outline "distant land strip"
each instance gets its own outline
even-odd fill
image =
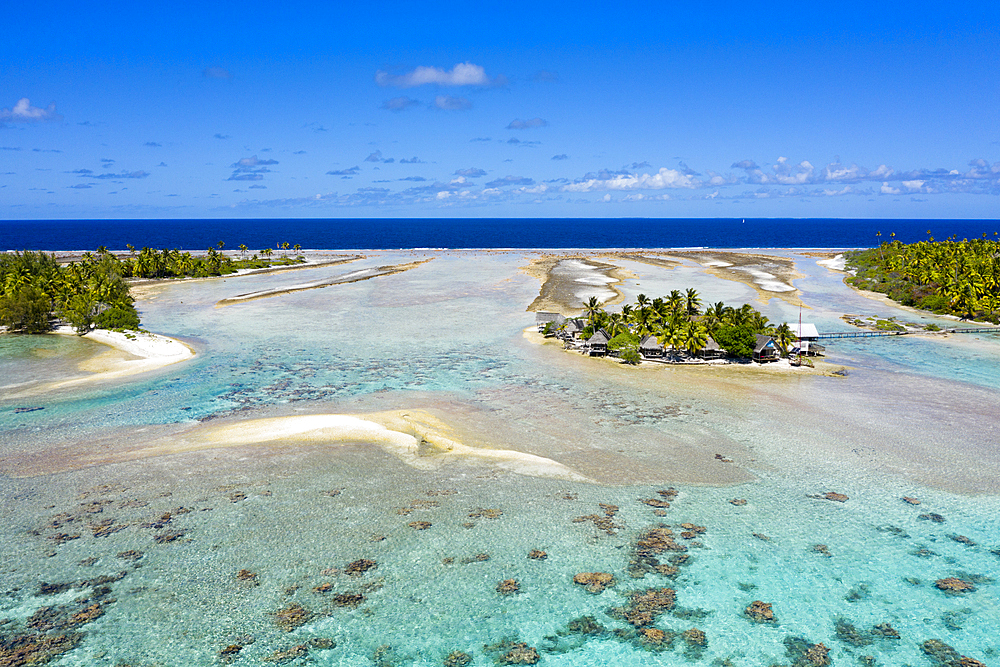
[[[239,295],[220,300],[216,303],[216,307],[220,307],[307,290],[322,288],[333,285],[357,282],[373,278],[401,273],[430,261],[435,258],[400,264],[381,266],[354,271],[335,277],[286,287],[263,290]]]

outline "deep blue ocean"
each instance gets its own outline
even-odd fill
[[[928,229],[934,238],[971,238],[985,233],[992,237],[1000,228],[1000,220],[857,219],[677,218],[550,219],[468,218],[424,219],[388,218],[355,219],[286,219],[56,220],[0,221],[0,250],[94,250],[101,245],[117,251],[127,246],[197,250],[223,243],[231,250],[243,244],[256,251],[286,242],[307,249],[494,248],[845,248],[873,247],[894,233],[897,240],[912,242],[928,238]]]

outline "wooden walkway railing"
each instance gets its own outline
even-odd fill
[[[861,331],[839,332],[833,332],[819,333],[817,339],[824,340],[850,338],[861,338],[895,336],[910,334],[919,332],[897,331],[871,331],[863,330]],[[946,333],[983,333],[996,334],[1000,333],[1000,327],[987,327],[954,328],[942,329],[941,332]]]

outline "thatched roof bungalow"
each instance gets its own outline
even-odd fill
[[[664,354],[664,347],[654,335],[647,335],[641,339],[639,346],[640,354],[644,357],[662,357]]]
[[[705,359],[713,359],[725,357],[728,352],[720,347],[716,341],[712,337],[708,337],[704,348],[697,355]]]
[[[608,350],[607,346],[610,338],[604,329],[600,329],[588,339],[586,341],[584,346],[589,356],[603,356],[607,355]]]
[[[579,338],[580,334],[586,326],[586,321],[579,318],[567,319],[563,329],[564,334],[570,338],[574,339]]]
[[[558,326],[562,325],[566,318],[562,315],[558,313],[540,311],[536,313],[535,321],[539,333],[544,332],[545,328],[551,323],[550,330]]]

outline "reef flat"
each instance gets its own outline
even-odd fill
[[[366,252],[351,268],[362,272],[435,258],[411,270],[315,291],[288,288],[330,279],[331,267],[160,285],[137,303],[148,329],[190,344],[198,353],[182,363],[30,397],[0,396],[0,662],[65,664],[650,665],[994,664],[999,658],[995,579],[1000,557],[1000,453],[994,445],[1000,342],[987,336],[840,341],[826,349],[841,375],[777,373],[746,367],[622,366],[611,360],[586,359],[524,337],[552,269],[572,261],[546,298],[578,313],[587,295],[618,291],[624,300],[693,286],[708,301],[744,302],[760,298],[759,287],[714,274],[708,263],[670,250],[587,253],[426,251]],[[786,267],[767,272],[794,288],[806,318],[822,330],[848,329],[843,313],[888,317],[894,308],[856,294],[814,256],[788,251],[761,260],[759,250],[748,264]],[[99,347],[74,337],[0,337],[0,370],[10,382],[55,382],[76,374]],[[774,322],[797,319],[798,305],[772,298],[760,308]],[[215,308],[226,297],[272,290],[283,296]]]

